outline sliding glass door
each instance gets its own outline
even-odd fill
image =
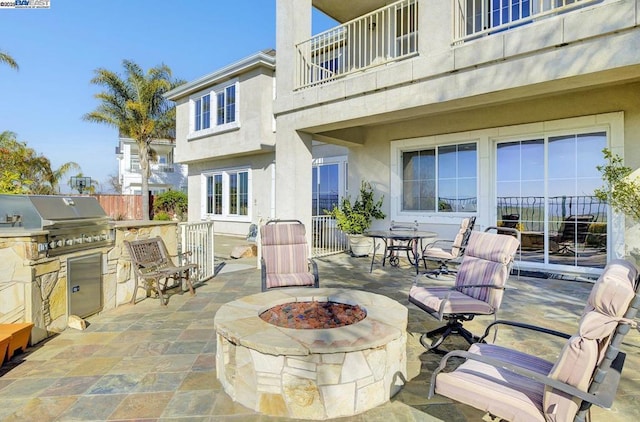
[[[602,151],[607,145],[607,136],[605,132],[579,133],[558,136],[544,136],[498,143],[496,149],[496,208],[498,225],[518,228],[522,233],[522,261],[572,267],[603,268],[606,262],[607,250],[607,206],[594,197],[594,189],[601,186],[602,182],[597,166],[604,163]]]

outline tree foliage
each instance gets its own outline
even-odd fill
[[[124,75],[102,68],[96,69],[94,78],[89,82],[104,89],[95,96],[100,102],[96,109],[84,116],[85,120],[108,125],[117,128],[120,136],[128,137],[134,140],[138,146],[142,176],[143,216],[149,216],[148,181],[150,175],[150,158],[152,154],[150,144],[155,139],[164,139],[175,140],[175,109],[174,104],[163,97],[165,93],[184,82],[172,79],[171,69],[164,64],[151,68],[145,73],[141,67],[132,61],[123,60]]]
[[[0,193],[19,194],[57,194],[59,190],[59,184],[63,176],[72,169],[81,169],[76,163],[72,162],[65,163],[58,169],[53,170],[49,159],[27,146],[26,142],[19,141],[15,133],[9,131],[5,131],[0,134],[0,161],[2,165],[0,169]]]
[[[186,215],[188,207],[188,198],[186,193],[174,190],[170,190],[159,194],[154,197],[154,212],[156,216],[163,215],[175,216],[182,221]]]
[[[603,154],[608,164],[596,167],[601,173],[605,186],[595,190],[595,196],[602,201],[609,203],[614,209],[631,217],[636,221],[640,222],[640,181],[631,175],[632,169],[624,165],[621,157],[612,153],[609,149],[603,149]]]
[[[20,69],[16,61],[8,54],[1,51],[0,52],[0,63],[3,63],[16,70]]]

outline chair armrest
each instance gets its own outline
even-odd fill
[[[604,408],[610,407],[613,400],[612,394],[599,395],[590,393],[531,370],[487,356],[474,354],[467,351],[455,350],[446,354],[442,359],[438,367],[432,374],[428,398],[432,398],[435,394],[435,383],[437,375],[445,368],[449,358],[454,357],[458,357],[478,361],[495,367],[504,369],[516,374],[526,377],[580,399]],[[625,356],[624,352],[619,352],[616,365],[611,367],[607,375],[613,377],[610,381],[617,384],[620,378],[615,376],[621,372]]]
[[[456,290],[460,291],[464,289],[473,288],[492,288],[502,290],[506,290],[506,286],[500,286],[492,284],[469,284],[467,285],[454,286],[453,285],[452,290]]]
[[[494,326],[501,325],[511,326],[530,330],[563,338],[564,339],[569,339],[571,336],[568,334],[559,331],[546,328],[529,324],[513,321],[501,320],[497,320],[488,325],[484,333],[480,338],[479,342],[484,342],[485,338],[488,337],[490,331]]]
[[[263,291],[263,292],[267,290],[266,281],[266,266],[264,258],[260,258],[261,272],[261,291]]]
[[[454,241],[452,240],[443,239],[439,239],[429,243],[423,248],[423,252],[430,248],[432,248],[441,245],[449,246],[453,245]]]
[[[314,287],[318,288],[319,286],[319,277],[317,264],[314,259],[308,258],[310,269],[314,276]]]

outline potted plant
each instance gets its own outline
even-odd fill
[[[371,238],[364,237],[363,234],[371,226],[373,219],[382,219],[387,216],[381,210],[384,197],[382,197],[377,201],[374,200],[374,194],[370,183],[362,180],[359,196],[352,204],[350,197],[343,197],[339,206],[335,206],[328,214],[335,218],[337,227],[346,234],[349,240],[350,249],[353,256],[366,256],[371,250],[373,243]]]

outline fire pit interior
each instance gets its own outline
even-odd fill
[[[353,324],[360,321],[366,317],[366,313],[360,306],[333,302],[326,302],[312,301],[310,302],[292,302],[275,306],[260,314],[261,319],[271,324],[281,327],[299,329],[304,329],[335,328]]]
[[[217,340],[216,357],[217,375],[225,391],[232,399],[249,408],[265,414],[292,418],[321,420],[358,414],[384,403],[400,390],[406,377],[406,344],[407,308],[386,296],[356,290],[323,288],[317,289],[296,288],[269,291],[245,297],[224,305],[217,311],[214,322]],[[285,320],[301,320],[299,308],[314,308],[334,313],[330,319],[335,320],[335,314],[357,316],[352,324],[328,328],[311,328],[279,326],[266,321],[261,317]],[[318,324],[318,318],[312,317],[313,324]],[[293,326],[305,324],[294,322]]]

